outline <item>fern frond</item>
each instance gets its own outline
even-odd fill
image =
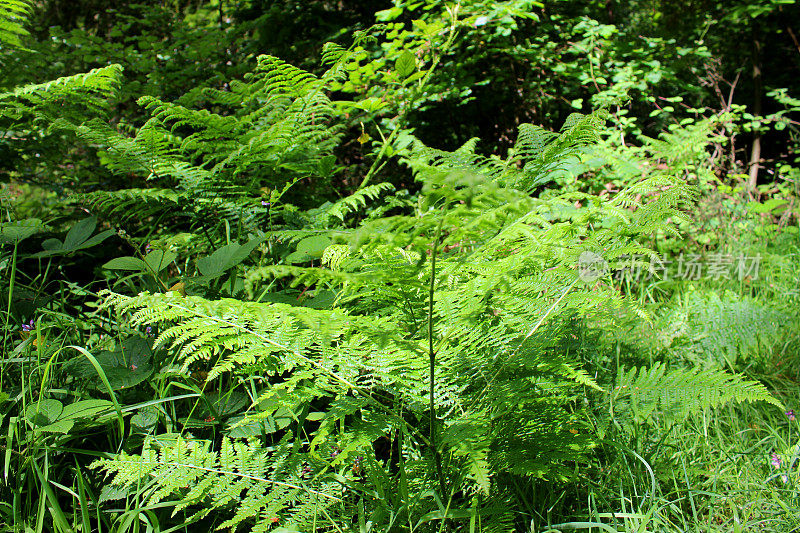
[[[664,363],[657,363],[648,369],[644,367],[621,372],[615,384],[611,399],[616,404],[628,404],[637,420],[647,419],[658,412],[674,419],[679,419],[694,412],[722,406],[731,402],[751,402],[763,401],[783,409],[783,405],[767,391],[763,384],[755,381],[748,380],[742,376],[715,369],[702,370],[678,368],[668,371]]]
[[[75,195],[72,199],[73,202],[90,207],[92,211],[103,215],[104,218],[117,221],[122,224],[132,220],[143,220],[166,210],[178,210],[179,207],[188,203],[188,195],[169,189],[128,189],[117,191],[100,191]]]
[[[71,122],[78,123],[85,119],[87,110],[93,113],[101,113],[107,109],[109,101],[116,95],[121,79],[122,67],[116,63],[105,67],[94,69],[89,72],[60,78],[39,84],[31,84],[16,88],[11,91],[0,93],[0,114],[14,117],[24,113],[32,113],[47,119],[56,126]]]
[[[367,206],[367,200],[375,200],[384,192],[394,190],[394,186],[389,183],[377,183],[358,190],[349,196],[341,199],[331,206],[324,214],[328,217],[336,218],[343,222],[346,215],[359,209]]]
[[[186,439],[180,435],[161,441],[158,436],[147,438],[141,455],[121,454],[113,460],[101,459],[92,464],[93,468],[102,469],[111,479],[112,486],[122,489],[134,488],[143,484],[147,487],[143,494],[149,504],[157,504],[167,498],[178,496],[182,503],[175,508],[173,514],[190,507],[198,507],[193,518],[202,518],[212,512],[225,513],[232,503],[239,506],[235,513],[216,527],[233,531],[248,522],[251,528],[262,529],[273,526],[273,518],[285,514],[291,515],[293,523],[301,527],[312,523],[313,516],[307,516],[306,505],[297,505],[297,500],[312,501],[316,509],[323,509],[341,500],[341,489],[338,484],[317,479],[304,480],[301,473],[304,460],[313,461],[310,457],[296,451],[290,442],[282,442],[270,451],[265,450],[255,441],[246,442],[223,439],[219,451],[213,451],[208,441]]]
[[[0,44],[4,47],[9,47],[22,48],[22,43],[21,38],[29,34],[23,25],[32,10],[33,2],[30,0],[0,0]]]

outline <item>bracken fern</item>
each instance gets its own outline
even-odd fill
[[[577,316],[614,315],[624,308],[648,319],[612,285],[609,275],[584,280],[578,266],[581,252],[592,251],[611,261],[627,254],[656,254],[641,243],[654,231],[671,231],[667,218],[678,219],[694,193],[679,178],[647,177],[607,199],[544,189],[548,176],[579,155],[584,144],[595,140],[602,116],[572,116],[560,135],[523,125],[518,142],[505,159],[476,155],[474,141],[453,152],[434,150],[417,141],[401,160],[414,171],[422,189],[416,201],[398,200],[400,215],[367,217],[353,227],[345,222],[348,213],[392,189],[375,184],[336,204],[319,209],[304,229],[281,228],[264,232],[273,242],[300,243],[305,239],[327,238],[319,266],[262,265],[247,272],[248,291],[255,295],[276,278],[334,295],[324,305],[208,299],[171,292],[130,296],[107,293],[106,304],[138,326],[158,326],[157,346],[166,348],[185,369],[207,371],[207,382],[252,383],[249,411],[231,426],[221,448],[193,438],[164,442],[157,455],[146,443],[142,455],[102,461],[96,464],[114,475],[111,483],[131,489],[147,474],[146,497],[155,502],[169,495],[187,505],[227,511],[222,528],[248,524],[263,531],[276,515],[302,529],[318,526],[318,509],[354,518],[362,513],[420,524],[447,516],[435,502],[450,502],[451,507],[486,505],[486,530],[513,528],[515,502],[505,496],[520,477],[559,477],[592,448],[593,441],[581,416],[588,388],[622,402],[621,390],[605,391],[560,346]],[[289,123],[293,121],[317,143],[329,138],[313,126],[318,107],[328,105],[319,90],[320,79],[271,59],[260,63],[266,71],[245,94],[265,94],[270,127],[252,134],[253,147],[240,146],[197,174],[211,176],[228,169],[226,185],[252,168],[243,158],[273,152],[290,159]],[[707,387],[707,392],[680,407],[686,411],[718,405],[731,400],[771,400],[761,387],[721,372],[666,371],[659,366],[621,374],[619,387],[684,392],[687,386]],[[251,478],[237,479],[227,460],[237,446],[258,465]],[[426,495],[419,501],[376,497],[372,490],[402,495],[409,486]],[[164,154],[190,145],[205,157],[200,136],[165,145]],[[270,462],[276,450],[291,450],[292,467],[281,471]],[[383,438],[394,451],[381,463],[372,448]],[[179,120],[218,120],[217,132],[229,127],[225,121],[205,114],[189,114]],[[245,443],[231,434],[246,427],[262,437]],[[303,463],[313,482],[301,482],[296,471]],[[156,108],[177,122],[175,111],[158,103]],[[624,397],[646,411],[640,394]],[[181,176],[174,163],[155,169]],[[665,409],[661,395],[649,403]],[[302,96],[286,97],[286,86]],[[280,427],[280,416],[293,421]]]

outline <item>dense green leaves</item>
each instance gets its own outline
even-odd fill
[[[798,348],[797,99],[790,86],[797,68],[795,2],[601,2],[505,0],[358,2],[121,2],[100,11],[93,1],[0,2],[0,215],[0,320],[4,324],[0,370],[0,451],[6,483],[0,484],[0,530],[163,531],[550,531],[555,529],[664,530],[797,529],[796,418]]]
[[[0,0],[0,46],[4,47],[13,47],[18,48],[22,46],[21,38],[29,34],[24,27],[24,23],[30,13],[32,6],[30,1],[26,0]]]

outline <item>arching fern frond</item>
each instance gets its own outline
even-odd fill
[[[210,214],[253,232],[258,231],[267,217],[265,210],[257,208],[267,190],[273,205],[300,179],[329,178],[330,166],[321,164],[323,158],[329,158],[340,137],[340,129],[334,108],[326,92],[326,81],[310,73],[271,56],[260,56],[256,70],[241,81],[231,81],[230,92],[209,89],[203,94],[220,105],[215,113],[147,96],[140,98],[138,103],[152,115],[132,136],[96,119],[77,126],[61,120],[62,125],[72,128],[81,138],[102,148],[102,163],[113,172],[128,177],[135,175],[152,182],[160,189],[172,189],[179,195],[191,196],[195,209],[181,210],[189,219],[192,226],[206,228]],[[162,224],[185,224],[186,217],[171,217],[171,203],[167,200],[162,206]],[[88,88],[98,84],[93,81],[105,72],[101,69],[75,81]],[[155,207],[156,194],[150,194],[147,202],[147,211]],[[132,198],[140,191],[129,191],[115,196]],[[278,207],[270,210],[273,218],[283,213]],[[36,87],[31,86],[25,94],[37,94]],[[118,67],[108,67],[107,73],[118,73]]]
[[[189,524],[213,513],[218,529],[236,530],[242,526],[251,531],[269,531],[276,521],[290,522],[300,527],[310,527],[324,510],[342,499],[342,488],[338,483],[323,480],[318,476],[326,470],[326,463],[296,449],[291,442],[283,441],[268,451],[256,441],[234,441],[224,438],[219,451],[210,450],[210,442],[181,437],[156,437],[145,440],[141,455],[122,454],[113,460],[98,459],[92,466],[103,470],[113,478],[112,487],[125,492],[144,485],[142,496],[146,504],[155,505],[167,499],[178,497],[182,502],[175,507],[174,513],[192,507],[200,507],[188,519]],[[235,512],[228,511],[233,504],[237,507]]]
[[[87,110],[93,113],[102,113],[107,109],[109,101],[117,92],[121,78],[123,68],[115,63],[105,67],[94,69],[89,72],[60,78],[45,83],[25,85],[0,94],[0,114],[17,119],[29,113],[45,118],[56,125],[63,124],[68,120],[78,124],[87,118]]]
[[[325,213],[325,217],[334,218],[343,221],[348,214],[368,205],[367,200],[375,200],[384,192],[394,190],[394,186],[389,183],[379,183],[365,187],[338,201],[329,208]]]
[[[188,195],[169,189],[128,189],[117,191],[101,191],[74,195],[72,201],[78,204],[87,206],[94,212],[101,214],[104,218],[117,221],[122,224],[132,220],[140,221],[159,214],[166,208],[178,209],[188,202]]]
[[[617,412],[623,413],[628,408],[636,420],[644,420],[657,414],[666,416],[673,420],[683,418],[691,413],[725,405],[731,402],[766,402],[782,409],[783,405],[767,391],[763,384],[746,379],[742,376],[715,369],[702,370],[678,368],[668,371],[664,363],[657,363],[648,369],[644,367],[621,372],[615,384],[611,399]]]
[[[0,47],[9,47],[22,48],[22,43],[21,38],[29,34],[23,25],[31,11],[33,2],[30,0],[0,0]]]

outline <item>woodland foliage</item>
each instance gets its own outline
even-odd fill
[[[665,1],[654,18],[641,4],[512,1],[402,2],[380,5],[224,1],[124,4],[116,11],[74,18],[59,1],[0,0],[0,62],[8,75],[0,93],[3,221],[0,225],[4,333],[0,388],[0,430],[6,437],[0,520],[4,531],[317,531],[422,531],[687,530],[706,523],[723,530],[742,521],[724,492],[736,493],[749,522],[782,531],[796,523],[799,474],[794,406],[797,390],[797,114],[800,104],[781,83],[790,76],[756,54],[752,66],[770,73],[749,78],[743,104],[727,61],[739,49],[714,33],[720,20],[750,28],[757,49],[767,28],[794,35],[788,0],[690,12],[686,27],[674,24],[678,8]],[[303,28],[294,41],[269,33],[282,24]],[[707,43],[696,40],[702,15],[711,17]],[[33,71],[42,57],[61,61]],[[700,465],[724,461],[715,473]],[[776,48],[798,63],[785,43]]]

